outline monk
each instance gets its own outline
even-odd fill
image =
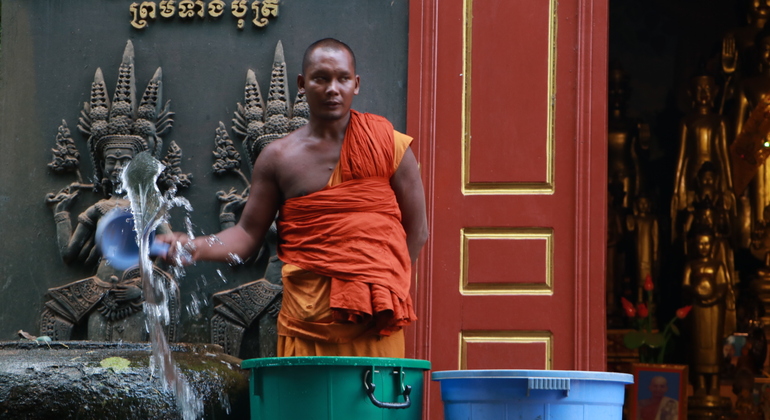
[[[642,420],[674,420],[679,418],[679,405],[677,400],[666,396],[668,389],[667,379],[662,376],[655,376],[650,381],[649,387],[650,397],[646,399],[638,400],[637,419]]]
[[[267,146],[259,155],[254,165],[250,195],[238,224],[217,234],[216,238],[200,237],[192,239],[180,232],[159,237],[172,245],[167,261],[181,260],[176,256],[189,253],[181,262],[246,260],[260,249],[264,237],[278,211],[279,257],[285,264],[282,270],[284,292],[282,308],[278,318],[278,356],[333,356],[404,357],[404,327],[416,319],[410,296],[411,267],[428,236],[424,194],[416,158],[410,148],[411,138],[395,131],[386,118],[351,110],[352,99],[359,93],[360,78],[356,73],[355,57],[349,46],[337,40],[327,38],[313,43],[305,52],[301,73],[297,79],[299,91],[305,94],[311,112],[308,124]]]

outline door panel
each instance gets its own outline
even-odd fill
[[[420,319],[409,335],[410,356],[430,359],[434,370],[477,369],[555,369],[604,370],[604,233],[606,174],[606,0],[538,1],[482,0],[426,1],[411,2],[408,132],[417,138],[416,149],[426,188],[431,236],[418,264],[415,300]],[[430,383],[425,418],[440,418],[441,407],[438,383]]]

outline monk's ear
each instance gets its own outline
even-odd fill
[[[355,86],[354,95],[356,95],[359,93],[360,85],[360,76],[356,74],[355,79]]]
[[[297,85],[300,93],[305,93],[305,79],[303,74],[299,74],[297,77]]]

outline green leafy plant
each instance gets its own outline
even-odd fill
[[[639,348],[640,362],[645,363],[663,363],[668,343],[672,335],[680,336],[680,329],[674,323],[679,319],[684,319],[692,309],[691,305],[680,308],[676,311],[676,315],[668,322],[662,332],[655,329],[652,315],[653,297],[654,284],[652,278],[648,275],[643,286],[648,302],[639,302],[636,306],[625,298],[621,298],[622,305],[625,313],[636,324],[636,328],[626,334],[623,340],[626,347],[633,350]]]

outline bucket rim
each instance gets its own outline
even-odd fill
[[[241,367],[244,369],[251,369],[273,367],[302,366],[366,366],[389,367],[398,367],[428,370],[432,367],[429,360],[398,358],[368,357],[334,356],[294,356],[292,357],[278,357],[260,358],[243,360]]]
[[[432,372],[431,377],[433,381],[449,380],[454,379],[518,379],[541,378],[552,378],[616,382],[620,382],[626,384],[633,384],[633,375],[625,373],[593,371],[548,370],[513,370],[493,369],[491,370],[470,370],[438,371]]]

